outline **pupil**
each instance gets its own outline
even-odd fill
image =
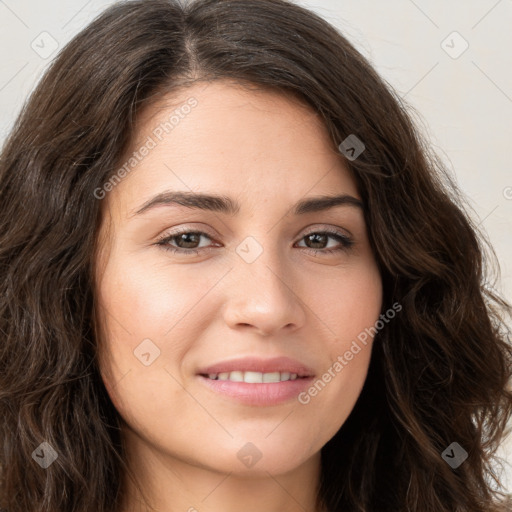
[[[318,241],[319,237],[321,239],[325,239],[327,235],[323,234],[315,233],[314,234],[308,235],[307,239],[308,238],[310,242],[313,241],[313,243],[320,243],[320,245],[323,245],[323,243]],[[316,247],[315,247],[313,248],[318,248]],[[316,239],[314,240],[311,239]]]
[[[194,245],[194,243],[198,243],[199,239],[199,235],[198,234],[190,233],[185,233],[180,235],[179,241],[187,243]],[[177,244],[181,247],[184,248],[191,248],[188,246],[182,247],[181,244]],[[192,241],[188,240],[187,242],[187,238],[192,238],[193,240]],[[194,242],[194,238],[196,239]]]
[[[184,233],[179,236],[179,241],[178,245],[183,248],[189,248],[191,246],[186,244],[191,244],[193,245],[199,243],[200,235],[193,233]],[[324,234],[314,233],[307,236],[308,241],[313,244],[313,248],[317,248],[319,246],[314,244],[319,244],[321,248],[325,242],[326,235]],[[182,246],[181,242],[184,242],[186,247]]]

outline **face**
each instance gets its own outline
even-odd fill
[[[273,92],[249,91],[225,81],[198,84],[144,111],[138,121],[130,155],[146,143],[147,153],[103,199],[105,211],[100,232],[102,242],[97,258],[96,283],[100,331],[99,358],[104,384],[130,435],[138,440],[138,448],[167,459],[224,472],[283,474],[312,459],[345,422],[359,396],[367,374],[373,340],[370,336],[365,344],[353,340],[378,320],[382,303],[382,283],[369,242],[357,187],[318,116],[306,106]],[[190,98],[196,98],[192,105],[167,134],[161,127]],[[352,196],[330,203],[306,202],[323,196]],[[193,201],[192,193],[221,196],[220,200]],[[189,197],[173,202],[170,193],[186,193]]]

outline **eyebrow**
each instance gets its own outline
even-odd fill
[[[231,198],[226,196],[180,191],[167,191],[159,194],[144,203],[132,216],[140,215],[158,206],[167,205],[165,206],[179,205],[194,209],[218,212],[233,216],[237,214],[240,210],[240,204]],[[362,201],[350,195],[344,194],[331,196],[326,195],[313,197],[299,201],[294,206],[293,215],[302,215],[307,213],[323,211],[340,206],[347,206],[364,209]]]

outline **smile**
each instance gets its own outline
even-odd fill
[[[204,385],[213,393],[212,397],[218,397],[235,404],[264,407],[280,405],[287,402],[296,401],[299,394],[309,387],[314,377],[301,377],[296,374],[293,380],[289,374],[282,372],[265,373],[253,372],[240,372],[234,371],[224,374],[196,375],[202,385]],[[232,380],[228,378],[233,374],[239,379],[241,375],[245,380]],[[266,379],[274,379],[271,383],[262,379],[267,375]],[[275,380],[278,374],[280,380]]]
[[[275,372],[265,373],[250,371],[230,371],[232,372],[212,373],[208,374],[207,377],[212,380],[228,381],[237,382],[242,382],[254,384],[259,383],[274,383],[297,379],[297,374],[288,372]]]

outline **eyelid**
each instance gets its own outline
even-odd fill
[[[327,225],[328,224],[321,225],[315,224],[308,227],[302,236],[306,236],[312,233],[323,231],[330,233],[338,234],[344,236],[348,238],[353,238],[352,233],[345,228],[340,228],[342,227]],[[298,237],[302,230],[297,234]]]
[[[218,235],[207,227],[193,225],[189,225],[185,224],[186,225],[179,225],[178,227],[172,228],[166,231],[161,235],[159,235],[158,239],[162,239],[171,236],[176,236],[182,233],[192,232],[204,234],[213,239],[218,238]]]
[[[219,247],[216,237],[211,235],[208,230],[201,231],[200,229],[195,229],[190,226],[183,226],[176,231],[165,233],[160,237],[154,245],[160,246],[165,250],[175,254],[180,254],[184,256],[193,254],[197,255],[207,253],[215,249],[215,246]],[[307,252],[327,256],[350,251],[354,245],[355,241],[351,234],[348,236],[341,231],[341,228],[335,227],[315,227],[309,226],[309,230],[303,233],[293,245],[294,246],[302,241],[308,236],[312,234],[324,234],[331,238],[336,239],[340,247],[328,249],[326,248],[320,249],[304,247],[299,247]],[[199,235],[200,237],[205,236],[211,240],[212,244],[206,247],[192,248],[180,248],[172,246],[167,242],[183,234],[188,234],[193,233]]]
[[[345,228],[336,227],[324,224],[315,224],[309,226],[298,231],[294,238],[298,237],[302,233],[305,228],[306,230],[301,236],[301,238],[313,233],[322,232],[324,231],[331,234],[336,234],[352,239],[353,237],[352,233]],[[212,233],[208,228],[185,225],[183,225],[175,230],[166,232],[158,237],[156,241],[159,241],[172,236],[177,236],[183,233],[192,232],[205,235],[214,241],[216,241],[217,235]]]

